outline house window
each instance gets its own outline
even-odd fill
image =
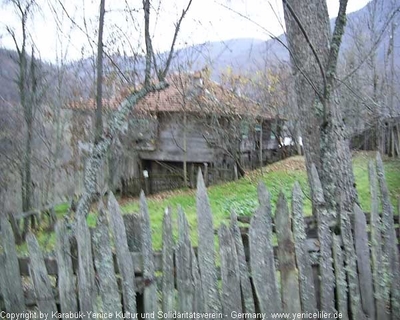
[[[244,120],[241,123],[241,134],[243,139],[247,139],[249,134],[249,125],[248,121]]]
[[[271,122],[271,133],[270,138],[271,140],[275,140],[276,138],[278,127],[278,126],[277,122],[273,122],[272,124]]]

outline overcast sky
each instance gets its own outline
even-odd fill
[[[193,0],[192,6],[182,26],[177,47],[213,41],[218,41],[236,38],[246,38],[269,39],[268,33],[278,35],[282,33],[283,19],[282,15],[281,0]],[[62,52],[66,55],[68,60],[75,59],[94,53],[95,47],[99,0],[77,0],[61,1],[64,5],[65,11],[57,0],[37,0],[40,5],[35,11],[33,20],[29,22],[30,34],[38,49],[42,58],[49,61],[55,61],[57,52]],[[106,0],[106,9],[105,44],[108,51],[125,50],[128,54],[133,51],[140,52],[142,45],[141,34],[143,26],[138,21],[142,20],[141,1],[119,0]],[[153,1],[152,30],[154,47],[160,51],[168,50],[177,18],[188,0]],[[9,48],[13,48],[11,37],[7,34],[6,27],[11,26],[18,33],[18,21],[14,10],[2,3],[0,10],[0,46]],[[369,0],[349,0],[348,13],[357,10],[368,4]],[[328,0],[328,5],[330,16],[335,17],[338,10],[339,0]],[[65,9],[70,17],[74,19],[77,25],[73,25],[66,15]],[[130,13],[126,9],[126,2],[130,5]],[[61,32],[57,25],[61,26]]]

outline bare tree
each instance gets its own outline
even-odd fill
[[[29,211],[32,207],[33,184],[32,179],[32,150],[34,118],[39,101],[39,94],[37,67],[37,63],[35,60],[35,52],[33,44],[30,53],[26,51],[28,50],[29,31],[27,23],[36,4],[35,0],[9,0],[8,2],[14,7],[18,14],[20,25],[21,38],[20,41],[15,31],[10,26],[7,29],[13,40],[17,52],[18,66],[17,81],[20,102],[23,112],[26,129],[23,158],[23,165],[19,168],[21,180],[22,196],[22,211]]]
[[[113,140],[118,133],[122,131],[126,121],[126,118],[132,108],[142,99],[150,93],[165,89],[169,85],[166,81],[166,76],[172,61],[175,43],[183,20],[191,5],[192,0],[189,0],[187,5],[182,11],[182,13],[175,26],[175,31],[172,40],[171,48],[165,64],[161,67],[156,67],[155,55],[153,49],[149,31],[150,21],[150,0],[143,0],[144,21],[146,52],[145,59],[146,63],[145,70],[145,79],[143,85],[140,90],[132,92],[119,106],[117,111],[107,124],[107,132],[103,133],[97,144],[95,144],[88,159],[84,176],[84,191],[78,203],[76,214],[81,217],[87,216],[92,202],[93,196],[96,191],[96,176],[101,165]],[[154,82],[152,75],[152,69],[157,76],[158,81]]]

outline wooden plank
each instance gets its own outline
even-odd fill
[[[201,279],[203,291],[203,296],[205,308],[204,312],[213,313],[220,313],[222,309],[218,290],[217,277],[215,262],[214,239],[212,215],[208,197],[202,175],[201,170],[198,171],[196,200],[198,224],[198,256]]]
[[[271,226],[268,225],[271,215],[270,204],[270,196],[268,191],[263,195],[259,195],[259,197],[264,196],[265,198],[251,219],[249,233],[250,264],[251,270],[251,275],[259,308],[262,313],[281,312],[282,308],[281,299],[277,281],[274,257],[273,247],[270,240],[272,237],[270,234]]]
[[[221,269],[222,291],[221,295],[222,309],[224,314],[227,315],[227,319],[232,319],[231,315],[234,310],[238,313],[242,313],[242,305],[240,285],[240,276],[238,260],[235,246],[235,242],[231,233],[228,227],[224,225],[220,226],[218,235],[219,237],[219,242],[221,265]]]
[[[175,302],[174,265],[174,244],[172,227],[172,223],[171,210],[168,208],[166,208],[164,213],[163,222],[163,236],[162,259],[162,311],[166,313],[174,310]]]
[[[348,309],[348,302],[346,274],[344,265],[343,252],[341,246],[341,238],[337,235],[333,235],[333,255],[335,275],[336,293],[336,301],[338,312],[342,313],[342,319],[349,320]]]
[[[11,313],[20,312],[26,310],[22,284],[21,280],[18,260],[15,243],[14,235],[10,224],[4,216],[0,215],[1,231],[0,236],[1,242],[0,242],[3,248],[3,253],[2,255],[4,263],[2,267],[2,272],[0,274],[1,279],[0,282],[2,285],[0,290],[1,290],[3,297],[6,311]]]
[[[387,269],[382,259],[382,243],[383,241],[381,231],[382,225],[378,210],[379,210],[377,176],[375,167],[371,160],[369,163],[369,178],[371,202],[371,257],[374,286],[374,291],[376,306],[376,318],[379,319],[386,320],[390,319],[389,308],[385,307],[390,304],[390,286],[387,282],[387,278],[385,275]]]
[[[350,214],[340,209],[341,233],[344,251],[344,259],[346,267],[346,271],[348,284],[349,296],[349,309],[354,319],[367,319],[363,312],[362,308],[358,276],[357,271],[357,264],[353,238],[352,229],[350,218]]]
[[[232,212],[231,215],[231,219],[230,228],[235,242],[235,246],[238,259],[239,270],[240,278],[240,284],[242,293],[243,301],[243,309],[245,313],[255,313],[255,307],[250,279],[249,278],[249,274],[250,274],[248,266],[245,255],[243,243],[239,227],[238,226],[236,213]]]
[[[150,314],[158,312],[158,307],[157,303],[158,299],[157,294],[157,284],[155,280],[155,270],[154,265],[152,243],[152,239],[150,221],[147,203],[143,190],[140,195],[140,204],[141,222],[142,232],[141,239],[142,245],[143,267],[143,276],[145,280],[145,285],[143,294],[144,306],[144,312]]]
[[[193,247],[192,246],[190,247],[191,251],[191,269],[193,281],[194,291],[194,304],[193,302],[194,307],[194,311],[199,313],[203,313],[205,309],[203,291],[200,273],[199,264]]]
[[[99,205],[97,223],[92,235],[92,242],[94,258],[97,273],[98,285],[102,303],[100,310],[108,314],[112,314],[111,319],[116,319],[116,314],[122,311],[121,300],[118,288],[117,279],[115,273],[113,258],[110,242],[108,223],[103,203],[100,201]]]
[[[25,238],[27,243],[30,259],[30,276],[34,285],[35,295],[36,300],[37,304],[39,310],[45,314],[46,314],[52,319],[52,312],[57,311],[57,309],[50,280],[44,263],[43,256],[36,238],[30,231]]]
[[[178,307],[180,312],[190,312],[194,309],[195,289],[193,281],[191,264],[192,258],[192,250],[189,233],[189,227],[185,216],[181,207],[178,207],[178,240],[175,252],[176,278],[176,285],[178,293]]]
[[[114,241],[117,264],[120,272],[123,301],[123,307],[125,312],[136,313],[136,295],[134,277],[135,272],[132,257],[129,253],[126,234],[126,230],[124,224],[119,205],[112,192],[110,192],[108,199],[108,207],[109,219]]]
[[[360,207],[355,203],[353,211],[354,215],[354,240],[357,259],[357,264],[360,287],[361,299],[363,310],[366,315],[369,319],[375,319],[375,305],[373,283],[369,247],[368,243],[367,226],[365,216]]]
[[[126,229],[126,233],[129,251],[132,252],[141,252],[141,231],[140,216],[137,214],[126,214],[122,216],[124,221],[124,224]]]
[[[4,282],[3,284],[4,278],[3,280],[5,274],[6,274],[5,270],[5,266],[4,255],[2,254],[0,254],[0,310],[6,310],[2,290],[5,286]],[[1,231],[0,234],[0,248],[2,247],[1,240]]]
[[[389,280],[391,292],[391,310],[393,315],[400,315],[400,257],[399,252],[396,248],[396,237],[393,219],[393,207],[391,203],[390,196],[385,177],[385,174],[382,160],[379,153],[377,153],[376,162],[377,175],[381,193],[382,211],[382,221],[383,251],[384,259],[389,262]]]
[[[334,296],[334,280],[335,280],[332,263],[332,233],[329,226],[331,221],[335,216],[335,213],[327,211],[322,186],[315,166],[313,163],[311,173],[312,181],[310,182],[313,207],[315,208],[317,217],[318,233],[318,238],[320,242],[320,258],[319,262],[320,278],[320,296],[321,310],[330,313],[335,313]]]
[[[294,238],[292,233],[291,218],[286,199],[283,193],[280,191],[275,214],[275,222],[277,233],[276,232],[278,243],[278,257],[281,282],[281,292],[283,311],[291,313],[301,313],[301,308],[298,271],[296,266],[295,249]]]
[[[77,297],[75,287],[74,275],[71,255],[70,236],[67,229],[65,220],[59,220],[56,224],[55,228],[56,238],[56,252],[58,271],[58,288],[61,312],[63,313],[68,312],[78,312]]]
[[[293,232],[297,266],[299,273],[299,279],[301,303],[303,312],[308,312],[313,313],[317,311],[317,302],[315,294],[315,289],[313,279],[312,268],[309,253],[307,249],[306,242],[307,239],[305,230],[303,212],[303,205],[302,192],[299,184],[296,182],[293,188],[292,195],[292,210]]]
[[[79,306],[79,310],[85,313],[88,312],[94,311],[95,300],[96,296],[95,279],[90,232],[85,217],[79,216],[78,215],[76,227],[76,237],[78,249],[78,286]]]

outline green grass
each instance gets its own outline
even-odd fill
[[[229,223],[231,209],[235,210],[238,215],[251,215],[257,206],[257,185],[260,180],[265,183],[271,195],[273,209],[281,190],[290,201],[293,184],[298,181],[302,188],[304,196],[304,215],[311,215],[311,203],[309,197],[309,190],[306,173],[304,167],[304,161],[302,157],[294,157],[263,168],[263,174],[258,170],[251,172],[244,178],[238,181],[208,187],[208,193],[213,216],[214,227],[216,228],[222,223]],[[182,207],[187,217],[191,230],[191,237],[194,245],[197,245],[197,224],[195,190],[184,189],[147,197],[153,240],[153,246],[156,250],[161,248],[162,240],[162,221],[165,208],[171,207],[175,221],[178,204]],[[370,211],[368,171],[368,161],[374,158],[375,153],[357,153],[353,160],[354,171],[360,203],[364,211]],[[397,198],[400,194],[400,159],[395,160],[384,158],[384,162],[387,182],[391,195],[392,203],[396,206]],[[139,206],[138,199],[127,200],[122,201],[121,209],[124,214],[139,212]],[[54,234],[48,234],[39,231],[38,237],[40,244],[47,244],[46,248],[51,249],[54,245]],[[88,225],[94,227],[97,219],[95,213],[91,213],[88,218]],[[58,208],[58,216],[67,210],[67,206]]]
[[[263,176],[258,169],[244,178],[238,181],[208,187],[208,194],[213,215],[214,227],[218,227],[223,222],[228,223],[231,209],[242,215],[251,215],[257,206],[257,185],[260,180],[266,184],[267,188],[271,194],[273,209],[281,190],[290,201],[293,186],[296,180],[300,183],[304,196],[304,215],[310,215],[312,210],[306,173],[304,169],[304,160],[300,157],[294,157],[264,168]],[[164,209],[169,206],[176,212],[177,205],[181,205],[188,218],[192,233],[193,244],[197,244],[197,220],[196,213],[195,192],[191,190],[185,190],[175,193],[170,193],[166,196],[159,195],[147,197],[153,236],[153,246],[157,249],[161,248],[162,240],[161,226]],[[370,205],[368,171],[368,161],[373,159],[376,153],[357,153],[353,160],[354,172],[361,206],[364,211],[370,211]],[[393,205],[397,204],[397,198],[400,194],[400,160],[384,158],[385,171]],[[129,213],[139,211],[138,201],[134,200],[122,206],[122,212]]]

